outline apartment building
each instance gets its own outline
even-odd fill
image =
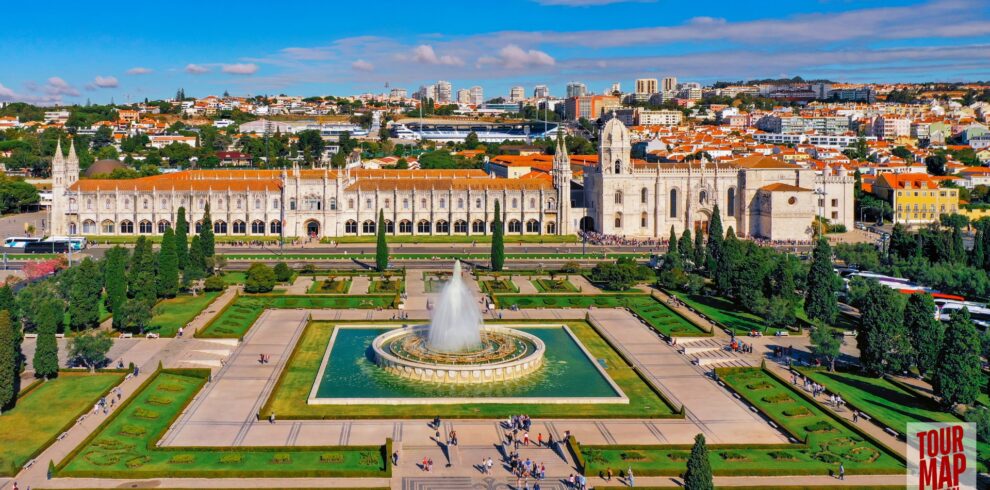
[[[952,214],[958,211],[959,202],[958,189],[940,188],[937,180],[925,173],[884,173],[877,178],[873,186],[873,193],[891,203],[894,213],[894,223],[900,223],[910,226],[922,225],[938,221],[941,214]]]
[[[658,92],[658,83],[657,79],[653,78],[647,78],[643,79],[637,79],[635,82],[635,94],[652,94]]]
[[[619,98],[614,96],[596,95],[573,97],[566,99],[565,104],[565,118],[572,120],[576,120],[582,117],[589,119],[597,119],[607,110],[620,107],[621,103]]]

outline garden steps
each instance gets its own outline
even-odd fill
[[[681,353],[688,355],[693,355],[713,351],[720,351],[724,349],[726,344],[722,341],[712,338],[698,337],[700,338],[677,338],[678,346],[682,346]]]
[[[699,366],[712,367],[752,367],[752,365],[745,359],[727,351],[720,350],[716,351],[711,350],[709,351],[701,352],[693,355],[693,362]]]

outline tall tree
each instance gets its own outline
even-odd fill
[[[200,244],[201,250],[204,260],[213,257],[215,254],[215,239],[212,220],[210,214],[210,206],[208,202],[205,207],[204,215],[202,219],[200,233]]]
[[[15,305],[16,303],[12,287],[8,284],[4,284],[0,289],[0,310],[6,310],[11,312],[11,317],[16,322],[17,315],[15,313]]]
[[[0,411],[12,408],[16,400],[18,389],[19,375],[19,350],[20,336],[15,330],[8,311],[0,311]]]
[[[187,281],[197,280],[205,277],[205,260],[203,256],[200,235],[193,235],[189,249],[189,257],[186,269],[184,271],[184,279]]]
[[[183,206],[178,209],[175,232],[176,240],[176,248],[177,262],[180,270],[185,270],[187,264],[189,259],[189,245],[188,240],[189,224],[186,217],[186,211]]]
[[[964,263],[966,259],[966,251],[963,240],[960,226],[957,224],[953,224],[951,236],[951,250],[952,262],[957,263]]]
[[[383,210],[380,209],[377,226],[376,260],[376,269],[380,272],[387,270],[389,259],[389,252],[386,240],[386,228]]]
[[[156,278],[157,293],[159,297],[170,298],[175,297],[178,291],[179,277],[178,261],[175,235],[171,227],[167,227],[164,233],[158,257],[158,268]]]
[[[722,250],[717,262],[716,271],[712,273],[716,286],[717,291],[721,294],[726,295],[730,293],[733,286],[732,273],[734,265],[741,261],[740,244],[735,235],[731,226],[727,230],[726,237],[722,245]]]
[[[36,377],[47,379],[56,377],[58,373],[58,349],[56,334],[60,328],[63,321],[64,304],[61,299],[51,296],[40,298],[40,307],[33,321],[36,325],[37,335],[36,348],[32,362]]]
[[[126,276],[127,261],[129,257],[128,250],[120,246],[116,246],[107,251],[105,256],[104,269],[103,284],[106,291],[106,306],[108,311],[116,313],[127,298],[127,290],[128,284]],[[114,325],[117,326],[119,322],[114,317]]]
[[[973,404],[986,382],[982,374],[980,355],[982,351],[978,334],[967,309],[964,308],[953,314],[945,333],[944,341],[932,373],[932,387],[944,407],[951,408],[958,404]]]
[[[871,282],[863,300],[857,338],[857,345],[860,351],[860,362],[864,369],[878,375],[901,371],[905,366],[911,355],[910,341],[903,323],[903,313],[897,292],[875,282]]]
[[[838,313],[838,302],[836,297],[837,277],[832,267],[832,257],[831,248],[825,238],[820,238],[817,242],[813,252],[812,261],[808,275],[805,299],[804,310],[808,317],[813,320],[820,320],[828,324],[833,324]]]
[[[835,371],[835,362],[840,353],[841,344],[835,333],[828,327],[819,321],[811,333],[810,339],[812,346],[812,352],[819,358],[827,363],[829,371]]]
[[[106,355],[113,344],[112,339],[104,332],[95,332],[87,334],[79,335],[72,338],[69,343],[69,357],[85,366],[91,371],[95,369],[101,364],[106,361]]]
[[[693,257],[692,259],[695,264],[696,269],[701,270],[705,268],[707,263],[706,260],[706,253],[703,233],[699,230],[695,236],[693,248]]]
[[[709,226],[708,234],[709,233],[705,257],[705,267],[710,277],[713,274],[717,266],[718,261],[722,251],[724,240],[724,233],[721,220],[719,207],[716,203],[713,207],[712,216]],[[729,213],[733,212],[730,208]]]
[[[504,266],[505,257],[504,244],[504,233],[499,200],[495,200],[494,215],[491,251],[491,269],[494,271],[501,271]]]
[[[687,462],[687,467],[684,477],[684,488],[687,490],[714,490],[713,476],[704,435],[699,433],[695,437],[695,441],[691,453]]]
[[[670,232],[670,236],[668,244],[668,254],[678,254],[677,245],[677,238],[674,226],[671,224]]]
[[[128,270],[128,298],[138,298],[153,304],[157,297],[157,290],[155,280],[155,258],[151,243],[146,237],[140,236],[135,245]]]
[[[982,226],[978,226],[975,234],[973,247],[969,255],[969,265],[978,268],[983,268],[985,260],[984,237],[985,230]]]
[[[678,243],[678,250],[682,258],[686,260],[693,261],[694,259],[694,253],[691,234],[690,230],[685,229]],[[699,264],[695,264],[696,267]]]
[[[69,290],[68,301],[68,307],[71,329],[78,331],[98,325],[99,320],[99,307],[101,300],[102,287],[103,283],[98,266],[91,258],[87,257],[76,267]]]
[[[936,306],[931,295],[918,293],[910,296],[907,301],[904,313],[904,325],[911,341],[914,353],[914,363],[922,375],[928,374],[935,365],[942,346],[944,329],[943,325],[934,316]]]

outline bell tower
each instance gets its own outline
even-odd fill
[[[572,173],[569,156],[567,152],[566,145],[563,136],[563,129],[558,126],[557,133],[557,142],[553,160],[552,173],[554,185],[557,193],[556,195],[558,216],[557,220],[558,228],[558,234],[562,235],[571,233],[571,185]]]
[[[603,175],[630,175],[632,171],[631,146],[630,137],[628,130],[623,123],[616,118],[613,111],[612,116],[603,128],[600,134],[599,159],[599,166]]]

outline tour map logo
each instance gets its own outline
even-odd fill
[[[922,490],[976,490],[976,426],[972,423],[909,423],[907,427],[908,463],[907,488]]]

